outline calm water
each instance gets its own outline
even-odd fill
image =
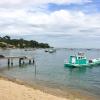
[[[23,67],[19,67],[18,65],[18,61],[14,61],[14,66],[8,69],[7,66],[7,61],[5,60],[0,60],[0,71],[1,69],[0,73],[9,77],[12,77],[20,79],[32,84],[37,81],[38,82],[45,83],[49,85],[47,86],[54,86],[58,88],[63,87],[63,88],[70,87],[75,89],[79,89],[83,91],[88,91],[88,92],[99,96],[100,94],[100,66],[83,68],[68,68],[64,67],[64,61],[68,56],[76,53],[79,51],[81,51],[85,53],[87,57],[88,58],[92,59],[93,58],[100,58],[100,50],[89,50],[77,49],[73,50],[63,49],[58,49],[55,53],[49,54],[51,53],[45,53],[43,49],[38,50],[26,51],[24,49],[20,50],[21,49],[17,49],[13,50],[0,50],[0,54],[2,54],[6,56],[19,56],[24,55],[35,58],[36,64],[36,73],[35,70],[35,66],[33,65],[24,65]]]

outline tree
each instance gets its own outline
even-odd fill
[[[4,48],[5,47],[8,45],[4,44],[6,43],[0,42],[0,47]]]
[[[10,36],[3,36],[5,37],[0,37],[0,42],[7,44],[6,45],[10,45],[9,44],[14,46],[17,47],[22,48],[26,47],[35,48],[49,48],[50,46],[46,43],[39,43],[36,41],[32,40],[28,41],[29,40],[24,40],[23,38],[19,39],[11,39]],[[2,47],[6,46],[3,44],[1,44]]]
[[[3,39],[8,40],[10,40],[10,36],[4,36]]]

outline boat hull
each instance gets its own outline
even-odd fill
[[[71,64],[67,63],[63,65],[66,67],[87,67],[96,66],[100,65],[100,61],[98,62],[85,64]]]

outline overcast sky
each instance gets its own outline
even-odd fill
[[[50,44],[51,46],[60,47],[83,47],[89,48],[93,47],[96,48],[100,48],[100,0],[0,0],[0,34],[1,36],[8,35],[12,37],[13,38],[22,38],[30,40],[31,39],[36,40],[40,42],[46,42]]]

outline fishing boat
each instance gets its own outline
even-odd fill
[[[67,67],[80,67],[91,66],[95,66],[100,65],[100,58],[88,60],[84,54],[85,53],[78,53],[78,55],[70,56],[68,60],[69,61],[65,61],[64,66]]]

